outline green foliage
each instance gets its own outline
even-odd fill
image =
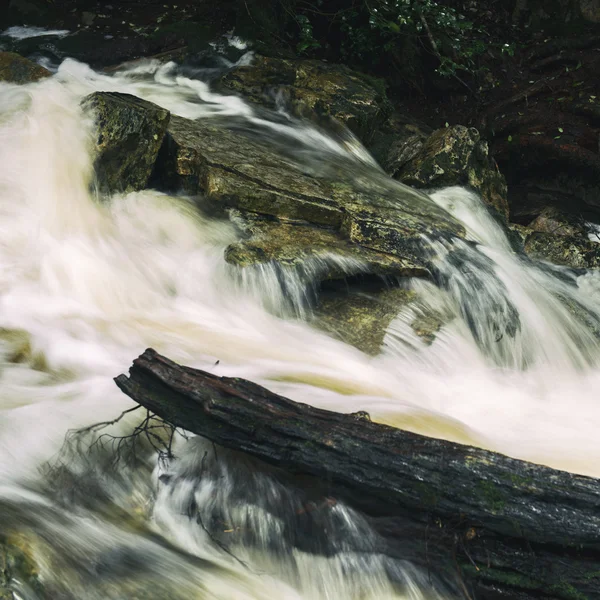
[[[487,49],[484,42],[485,32],[476,26],[456,9],[435,0],[357,0],[330,14],[330,20],[337,23],[341,34],[340,51],[342,59],[369,62],[384,62],[385,55],[394,55],[402,60],[406,58],[414,58],[415,50],[423,50],[437,59],[437,72],[444,76],[454,75],[460,70],[472,72],[477,69],[477,58]],[[322,45],[313,38],[312,20],[316,20],[319,12],[327,10],[328,2],[316,1],[298,4],[298,11],[306,11],[297,17],[300,33],[299,51],[307,52]],[[513,48],[507,44],[503,51],[514,52]]]

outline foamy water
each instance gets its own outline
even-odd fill
[[[537,265],[514,254],[501,228],[490,218],[477,197],[457,187],[436,192],[431,198],[464,224],[471,242],[434,243],[443,291],[424,281],[411,282],[425,306],[445,313],[445,323],[432,345],[426,346],[409,327],[417,309],[404,309],[389,327],[381,354],[373,358],[315,329],[302,319],[283,318],[287,301],[276,273],[267,267],[242,274],[224,262],[223,251],[238,235],[232,223],[204,217],[194,202],[150,190],[102,199],[90,193],[92,122],[78,107],[82,97],[98,89],[133,93],[188,118],[241,118],[266,135],[309,147],[327,160],[342,157],[381,177],[368,154],[352,137],[341,140],[293,119],[268,120],[238,98],[216,95],[205,83],[179,75],[173,66],[149,62],[109,77],[71,60],[66,60],[53,78],[27,86],[0,84],[0,409],[0,502],[16,511],[0,522],[0,533],[22,526],[32,537],[43,580],[67,598],[119,598],[139,585],[156,586],[150,571],[173,597],[322,599],[337,598],[430,598],[425,576],[408,562],[394,562],[376,554],[355,554],[352,541],[369,539],[361,517],[342,505],[332,508],[328,524],[345,535],[333,539],[333,557],[318,557],[285,543],[285,515],[277,507],[297,508],[297,499],[259,471],[235,469],[241,458],[232,456],[212,465],[202,478],[194,468],[206,451],[201,440],[179,441],[179,462],[154,469],[154,459],[125,483],[101,477],[106,496],[128,516],[112,520],[77,503],[66,512],[45,489],[40,467],[57,455],[68,430],[112,419],[132,405],[111,380],[149,345],[176,361],[224,375],[248,378],[296,400],[343,412],[367,409],[372,418],[425,433],[476,444],[515,456],[587,474],[600,475],[600,409],[598,403],[600,345],[593,329],[600,321],[600,276]],[[257,539],[235,545],[235,559],[211,540],[198,520],[190,520],[190,505],[207,523],[214,514],[257,532]],[[300,308],[306,283],[290,273],[285,291]],[[81,486],[91,475],[80,465],[72,464]],[[268,489],[274,509],[269,511],[258,501]],[[138,418],[135,412],[119,427],[125,432]],[[242,479],[248,495],[243,502],[237,497]],[[177,485],[158,479],[165,468]],[[509,335],[497,322],[515,324]],[[21,589],[21,596],[36,598],[35,591]]]

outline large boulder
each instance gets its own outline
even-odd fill
[[[567,213],[561,211],[555,207],[547,207],[529,224],[529,228],[534,231],[556,235],[569,237],[578,236],[587,237],[589,229],[584,218],[580,216]]]
[[[320,115],[333,117],[348,127],[364,142],[368,142],[376,129],[389,112],[389,104],[385,96],[385,90],[377,81],[341,65],[314,60],[291,60],[256,56],[252,64],[235,68],[222,78],[220,82],[221,89],[237,92],[251,102],[274,106],[278,100],[283,99],[297,112],[302,114],[306,111]]]
[[[145,188],[151,176],[169,121],[170,113],[161,107],[128,94],[109,92],[96,92],[86,97],[81,105],[94,114],[97,130],[95,168],[98,185],[102,192],[107,193],[133,191]]]
[[[435,205],[427,196],[382,176],[378,180],[373,169],[367,177],[352,179],[352,168],[324,177],[301,171],[297,162],[262,141],[253,139],[240,132],[230,130],[213,121],[191,121],[173,115],[155,172],[159,181],[171,188],[183,189],[192,194],[203,194],[225,207],[231,207],[288,221],[303,221],[313,226],[329,229],[338,238],[379,253],[388,254],[401,260],[402,269],[426,272],[431,256],[424,250],[425,238],[434,239],[465,235],[463,227],[447,213]]]
[[[507,186],[505,178],[499,171],[495,163],[490,157],[487,143],[481,140],[479,132],[475,129],[458,125],[440,129],[434,132],[425,140],[417,132],[414,139],[404,140],[400,147],[392,149],[398,156],[391,175],[405,184],[419,188],[437,188],[455,185],[468,186],[480,194],[484,202],[504,218],[508,218]],[[394,161],[393,155],[389,160]]]
[[[579,237],[554,235],[550,233],[536,232],[529,235],[525,243],[525,252],[532,258],[543,260],[559,265],[580,269],[600,268],[600,244]]]
[[[365,271],[375,275],[418,276],[426,276],[428,272],[424,268],[400,257],[359,246],[341,237],[335,230],[322,227],[315,227],[307,223],[266,217],[250,213],[244,213],[232,208],[233,220],[249,237],[228,247],[225,254],[227,262],[243,267],[275,262],[285,268],[296,269],[301,272],[307,273],[321,281],[344,278],[352,274]]]
[[[39,65],[13,52],[0,52],[0,81],[22,84],[32,83],[51,76],[51,72]]]

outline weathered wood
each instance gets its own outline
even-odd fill
[[[137,402],[170,423],[294,473],[307,474],[327,481],[330,490],[367,516],[384,541],[381,549],[392,555],[409,556],[435,572],[449,575],[453,570],[479,598],[542,598],[568,600],[600,599],[600,481],[511,458],[500,454],[379,425],[358,414],[339,414],[292,401],[251,382],[242,379],[218,377],[210,373],[180,366],[150,349],[135,360],[128,377],[121,375],[115,380],[120,389]]]

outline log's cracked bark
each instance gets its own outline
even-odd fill
[[[220,377],[176,364],[150,349],[135,360],[128,377],[122,374],[115,380],[120,389],[137,402],[175,426],[182,427],[226,447],[239,450],[292,473],[307,474],[327,481],[330,491],[364,513],[382,537],[384,551],[393,556],[410,557],[438,573],[458,575],[477,598],[501,598],[581,600],[600,598],[600,481],[552,469],[488,451],[411,433],[376,423],[356,415],[339,414],[292,401],[244,379]]]

